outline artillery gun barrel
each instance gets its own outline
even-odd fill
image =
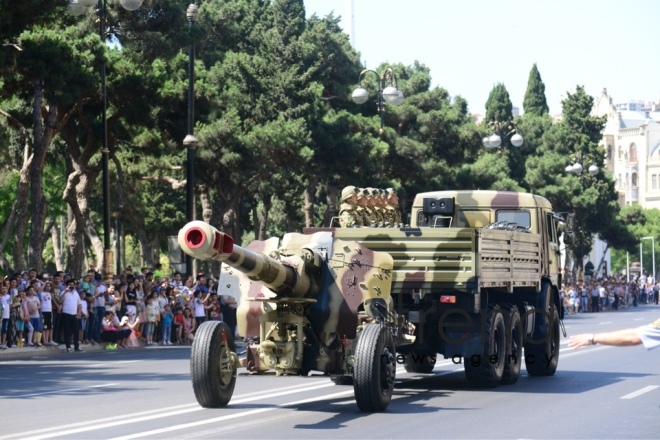
[[[213,259],[224,263],[244,273],[251,279],[261,283],[280,296],[303,297],[314,295],[317,290],[317,285],[306,271],[304,261],[299,257],[289,257],[286,263],[260,253],[254,252],[234,244],[233,238],[227,234],[202,221],[192,221],[183,227],[178,233],[178,242],[184,252],[193,257],[203,260]]]

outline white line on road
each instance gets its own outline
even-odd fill
[[[600,322],[599,325],[602,325],[614,323],[611,321],[607,321],[605,322]]]
[[[345,391],[311,398],[257,409],[245,412],[230,414],[225,416],[188,423],[155,430],[136,433],[127,436],[115,438],[111,440],[126,440],[160,434],[208,424],[220,422],[232,419],[250,416],[257,414],[298,405],[334,398],[354,393],[352,389]]]
[[[197,405],[191,405],[194,407],[176,411],[164,412],[162,411],[156,414],[148,415],[137,417],[124,418],[115,422],[98,424],[99,421],[94,421],[92,426],[71,429],[64,431],[59,427],[52,427],[48,431],[55,431],[48,434],[29,437],[31,439],[43,439],[70,435],[83,432],[94,431],[106,428],[162,418],[193,412],[204,410],[205,409]],[[255,396],[239,399],[232,399],[232,404],[234,405],[274,397],[309,391],[327,387],[337,386],[331,382],[323,380],[323,384],[315,386],[281,392],[267,394],[259,393]],[[26,433],[21,433],[20,437],[24,437]],[[353,389],[347,392],[353,393]],[[239,413],[243,415],[249,413]]]
[[[635,318],[634,321],[640,321],[645,320],[648,318]]]
[[[31,397],[44,395],[55,394],[63,394],[74,391],[78,391],[96,388],[100,388],[114,386],[119,384],[117,383],[107,383],[109,384],[93,385],[89,386],[58,390],[54,390],[45,392],[28,394],[15,396],[0,396],[0,399],[14,399]]]
[[[660,386],[648,386],[639,390],[621,397],[620,399],[632,399],[639,396],[649,392],[655,389],[660,387]]]

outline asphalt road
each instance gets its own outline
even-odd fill
[[[488,390],[474,389],[464,378],[462,367],[441,359],[431,375],[409,374],[400,369],[393,401],[385,413],[367,414],[358,411],[351,386],[334,386],[327,377],[305,377],[246,376],[241,370],[230,407],[220,409],[202,409],[195,401],[189,378],[189,347],[163,347],[125,351],[97,351],[80,354],[48,353],[28,358],[0,361],[0,439],[51,438],[123,438],[275,438],[298,439],[337,438],[585,438],[658,438],[658,422],[660,415],[660,350],[647,351],[642,347],[619,348],[596,346],[573,351],[567,349],[564,340],[557,375],[545,378],[531,378],[524,373],[517,384]],[[569,334],[612,330],[641,325],[660,317],[660,306],[650,305],[635,309],[567,317],[564,323]]]

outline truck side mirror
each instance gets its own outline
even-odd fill
[[[565,226],[564,243],[569,246],[573,244],[575,240],[575,214],[571,213],[566,215]]]
[[[566,217],[566,232],[569,234],[573,234],[575,231],[575,214],[573,213],[568,213]]]

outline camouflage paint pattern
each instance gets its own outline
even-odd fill
[[[383,320],[393,327],[404,328],[408,323],[399,320],[392,297],[394,292],[400,302],[402,295],[421,297],[432,292],[465,292],[471,300],[468,313],[481,313],[481,289],[492,289],[510,293],[520,287],[528,294],[540,291],[541,278],[550,276],[555,284],[557,277],[548,261],[547,220],[552,208],[547,200],[535,195],[502,191],[437,191],[418,194],[413,201],[410,227],[383,228],[379,227],[309,228],[302,234],[288,234],[281,240],[254,241],[244,249],[234,245],[231,238],[202,222],[187,225],[178,235],[182,250],[197,258],[219,260],[226,263],[219,285],[240,291],[241,299],[238,312],[239,334],[246,337],[259,337],[261,346],[249,345],[247,365],[251,370],[275,369],[278,374],[304,372],[313,369],[332,374],[347,374],[353,360],[349,351],[361,321],[373,319]],[[421,227],[425,198],[453,198],[455,206],[445,227]],[[514,217],[521,213],[529,229],[525,232],[483,228],[497,220],[500,212]],[[371,212],[368,191],[364,190],[358,201],[361,212]],[[368,222],[372,227],[375,214],[369,214]],[[357,313],[362,306],[365,313]]]
[[[396,318],[391,297],[393,259],[388,253],[374,251],[357,242],[345,241],[334,238],[330,232],[323,231],[312,234],[287,233],[278,247],[278,240],[256,241],[244,248],[234,245],[231,237],[202,222],[196,221],[188,224],[179,232],[179,242],[183,250],[193,256],[222,261],[226,267],[222,270],[232,278],[220,278],[220,286],[237,286],[241,293],[240,305],[237,311],[239,334],[246,337],[259,337],[261,344],[248,350],[247,366],[255,370],[275,369],[278,374],[299,372],[303,367],[332,373],[343,372],[347,367],[339,361],[338,352],[342,351],[346,340],[355,339],[358,325],[358,309],[365,303],[365,312],[375,319],[384,317],[373,313],[375,303],[381,304],[384,315],[393,324]],[[305,351],[303,343],[304,336],[317,342],[307,359],[302,358]]]

